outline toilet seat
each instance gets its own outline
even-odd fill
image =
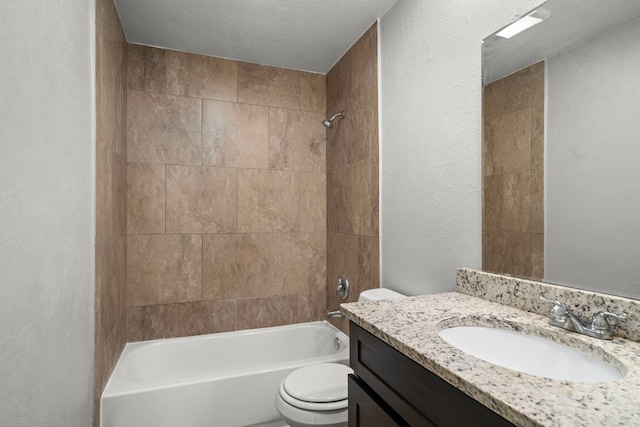
[[[279,395],[287,404],[300,409],[312,411],[334,411],[348,408],[347,376],[354,371],[347,366],[335,363],[323,363],[303,367],[289,374],[282,382],[279,389]]]

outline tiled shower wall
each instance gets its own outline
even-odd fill
[[[147,47],[129,46],[127,88],[127,312],[129,341],[191,335],[260,327],[323,319],[325,307],[326,253],[326,134],[321,122],[325,117],[325,76]]]
[[[543,203],[544,185],[544,62],[540,62],[484,87],[483,100],[483,270],[491,272],[509,274],[522,277],[541,279],[544,274],[544,207]]]
[[[351,282],[351,292],[347,302],[356,301],[361,290],[379,287],[379,199],[378,182],[379,174],[377,53],[377,24],[374,24],[348,51],[327,75],[327,115],[332,115],[340,111],[346,112],[344,118],[335,120],[333,129],[327,131],[327,309],[336,310],[342,302],[335,294],[338,276],[345,274]],[[332,322],[346,331],[347,325],[344,319],[333,319]]]
[[[120,22],[112,0],[98,0],[96,5],[96,227],[95,266],[96,270],[95,295],[95,315],[94,424],[99,426],[99,398],[126,341],[126,155],[126,43]]]

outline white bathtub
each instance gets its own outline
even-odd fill
[[[286,375],[301,366],[329,361],[348,364],[348,337],[326,321],[275,327],[127,344],[101,396],[101,427],[108,427],[191,427],[275,425],[280,418],[274,407],[274,400],[279,384]]]

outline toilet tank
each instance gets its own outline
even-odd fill
[[[379,300],[386,299],[395,299],[404,298],[405,296],[399,293],[387,288],[376,288],[363,291],[359,296],[358,301],[363,302]]]

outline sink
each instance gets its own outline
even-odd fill
[[[623,377],[623,373],[606,363],[578,349],[541,337],[495,327],[475,326],[456,326],[443,329],[439,331],[440,337],[453,346],[475,357],[496,365],[529,374],[554,379],[581,382],[597,382],[614,381]]]

